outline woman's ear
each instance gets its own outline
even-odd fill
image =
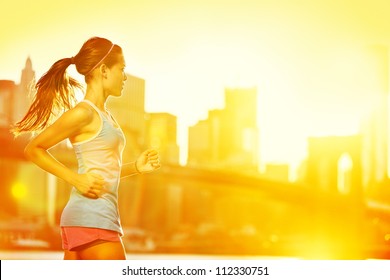
[[[108,68],[106,64],[101,64],[99,68],[101,75],[105,78],[107,78],[109,68]]]

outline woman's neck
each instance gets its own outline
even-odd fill
[[[86,93],[84,99],[90,100],[92,102],[100,109],[103,111],[107,110],[106,109],[105,104],[107,99],[107,95],[106,97],[102,88],[96,87],[89,85],[87,85]]]

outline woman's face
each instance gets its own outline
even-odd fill
[[[107,69],[107,74],[106,85],[105,87],[108,94],[108,95],[117,96],[121,96],[125,81],[127,80],[127,77],[125,73],[125,61],[123,55],[119,55],[119,58],[117,63],[112,66],[112,67]]]

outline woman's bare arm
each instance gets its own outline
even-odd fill
[[[93,118],[93,112],[82,106],[76,106],[76,107],[66,112],[54,123],[30,141],[25,150],[26,157],[44,170],[64,180],[75,187],[84,195],[91,198],[97,198],[101,193],[104,183],[103,178],[97,174],[79,174],[65,166],[53,157],[48,151],[52,147],[56,145],[65,139],[73,137],[83,132],[83,128],[91,122]]]

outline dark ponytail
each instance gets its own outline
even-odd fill
[[[122,54],[122,50],[119,46],[104,38],[96,37],[92,37],[85,42],[76,56],[69,58],[62,59],[53,64],[51,68],[39,79],[34,88],[35,94],[33,102],[24,118],[20,121],[12,128],[12,132],[16,135],[26,132],[42,130],[52,123],[53,119],[65,111],[72,108],[76,101],[75,94],[75,90],[84,88],[79,82],[68,75],[66,70],[70,65],[74,63],[78,72],[84,76],[87,84],[93,77],[93,70],[98,66],[103,63],[110,67],[119,61],[119,55]]]
[[[71,63],[72,65],[72,58],[66,58],[55,62],[49,70],[39,79],[34,88],[35,94],[33,102],[24,118],[20,121],[16,123],[12,130],[15,135],[31,131],[40,131],[47,127],[58,114],[73,107],[76,101],[75,94],[75,89],[77,88],[81,89],[82,85],[76,80],[68,76],[66,70]]]

